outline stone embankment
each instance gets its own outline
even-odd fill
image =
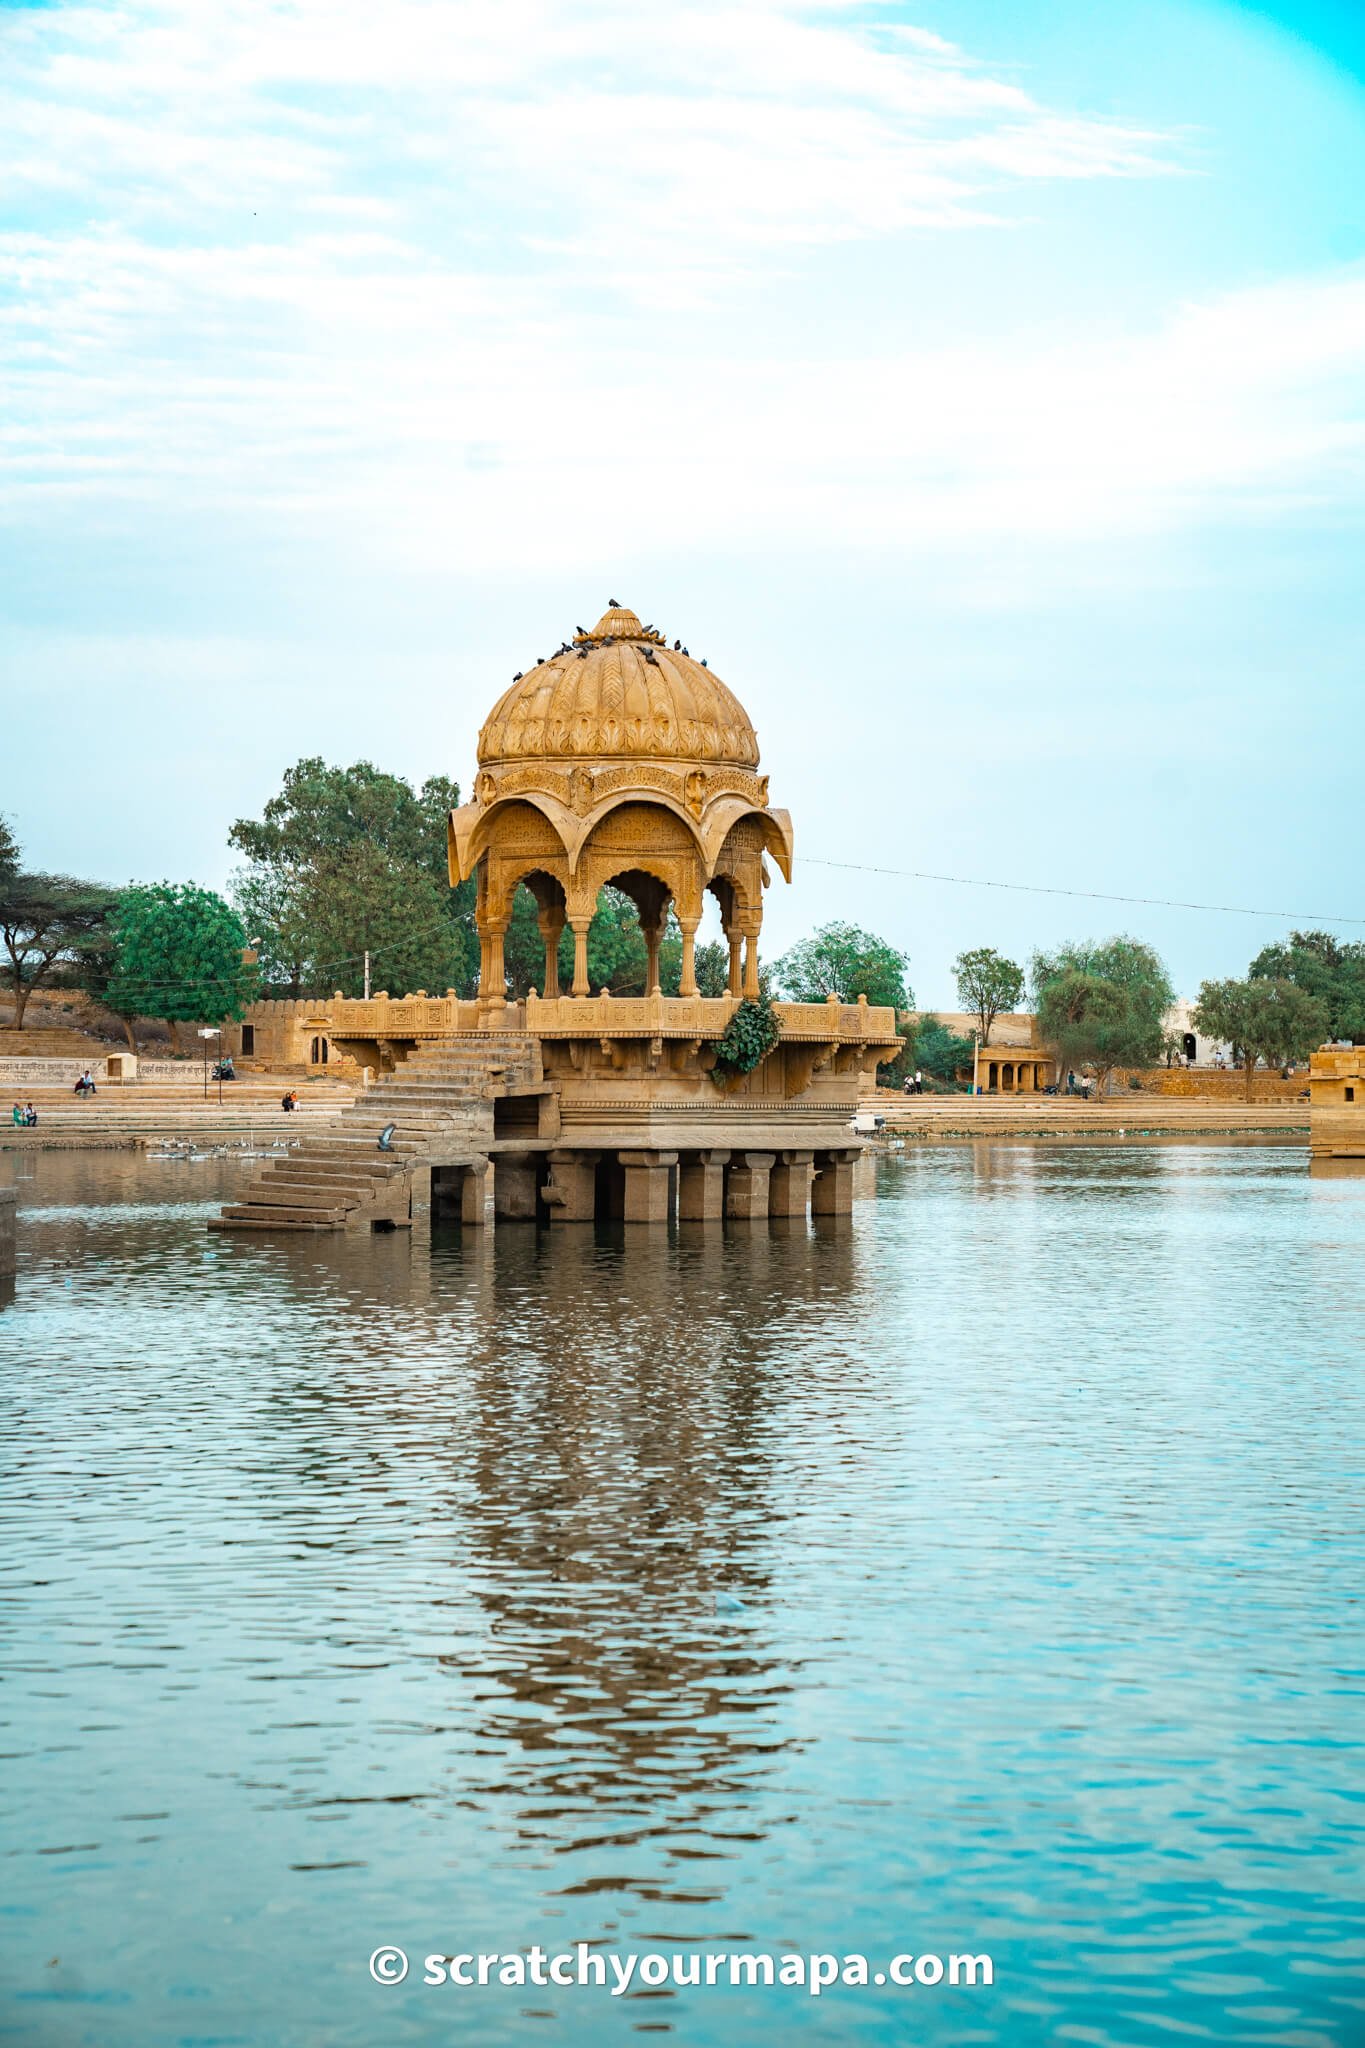
[[[17,1075],[18,1062],[0,1073],[0,1149],[60,1149],[132,1147],[169,1138],[222,1139],[296,1134],[332,1117],[355,1097],[353,1088],[328,1082],[307,1082],[298,1086],[299,1108],[293,1113],[283,1111],[281,1099],[288,1084],[277,1077],[254,1077],[223,1084],[220,1105],[218,1083],[210,1082],[205,1096],[202,1074],[181,1070],[170,1080],[141,1079],[123,1087],[100,1084],[94,1097],[76,1097],[69,1082],[27,1082]],[[12,1123],[12,1104],[33,1104],[40,1118],[37,1128],[18,1127]]]
[[[436,1041],[417,1050],[321,1128],[312,1128],[297,1147],[256,1174],[239,1202],[227,1206],[211,1228],[307,1231],[407,1226],[411,1219],[414,1176],[434,1164],[474,1170],[482,1187],[494,1134],[494,1097],[508,1087],[539,1080],[538,1045],[524,1035],[484,1036],[476,1041]],[[387,1124],[394,1124],[390,1151],[379,1150],[378,1137]]]
[[[1021,1136],[1070,1140],[1100,1139],[1110,1142],[1218,1135],[1251,1141],[1274,1139],[1306,1141],[1309,1123],[1307,1102],[1238,1102],[1133,1093],[1094,1101],[1038,1095],[1006,1096],[931,1095],[908,1097],[880,1093],[863,1101],[860,1113],[882,1119],[882,1134],[933,1141],[986,1136]]]

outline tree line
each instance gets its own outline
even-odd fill
[[[164,1018],[177,1045],[180,1023],[237,1018],[256,996],[359,995],[369,954],[376,989],[477,992],[479,954],[472,883],[448,887],[446,814],[461,801],[457,783],[433,776],[418,788],[363,761],[342,768],[308,756],[289,769],[259,818],[236,819],[227,836],[243,862],[230,878],[228,899],[192,883],[138,884],[122,889],[26,868],[11,828],[0,818],[0,925],[17,1026],[38,987],[78,987],[120,1018],[132,1043],[135,1018]],[[1102,1087],[1114,1068],[1152,1066],[1172,1052],[1165,1021],[1175,995],[1165,965],[1150,945],[1123,935],[1035,952],[1026,967],[985,946],[962,952],[953,965],[959,1000],[986,1045],[997,1019],[1031,997],[1041,1040],[1065,1067],[1093,1071]],[[1243,979],[1204,982],[1192,1017],[1197,1031],[1233,1046],[1246,1066],[1248,1095],[1255,1067],[1299,1060],[1326,1038],[1365,1039],[1365,947],[1322,932],[1294,932],[1253,959]],[[972,1042],[933,1016],[914,1016],[906,954],[854,924],[835,920],[762,967],[762,990],[798,1001],[866,999],[896,1009],[904,1036],[902,1051],[881,1073],[893,1084],[914,1068],[948,1085],[972,1059]],[[608,886],[587,935],[590,986],[623,995],[644,991],[647,948],[631,898]],[[534,897],[524,887],[517,894],[503,949],[510,996],[543,989],[544,953]],[[696,949],[697,982],[702,994],[722,995],[728,987],[728,950],[714,941]],[[659,953],[663,991],[678,992],[682,934],[670,912]],[[572,978],[572,938],[561,938],[560,979]]]

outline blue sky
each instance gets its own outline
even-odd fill
[[[34,862],[107,877],[226,879],[230,820],[258,809],[302,752],[468,778],[478,723],[509,677],[617,596],[706,656],[747,705],[798,838],[796,882],[769,898],[772,951],[829,915],[851,915],[905,947],[921,1002],[949,1005],[954,952],[1133,929],[1162,947],[1182,988],[1243,965],[1287,920],[1137,908],[838,871],[819,860],[1363,920],[1357,720],[1365,636],[1365,17],[1346,6],[1212,0],[926,0],[915,6],[535,4],[535,0],[314,0],[22,7],[0,4],[0,797]]]

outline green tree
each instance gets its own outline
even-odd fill
[[[1264,948],[1250,964],[1248,979],[1285,980],[1327,1005],[1327,1037],[1360,1042],[1365,1039],[1365,943],[1338,941],[1333,934],[1321,931],[1292,931],[1285,940]]]
[[[246,856],[248,865],[233,877],[233,899],[259,945],[268,985],[285,993],[359,993],[363,987],[363,957],[370,934],[373,983],[400,994],[413,985],[471,994],[477,982],[479,947],[473,928],[474,885],[448,886],[447,813],[459,803],[458,785],[444,777],[429,778],[419,789],[363,760],[342,769],[310,756],[286,771],[280,793],[267,803],[260,819],[237,819],[229,833],[230,843]]]
[[[19,844],[6,818],[0,814],[0,885],[7,884],[18,873],[20,864],[20,851]]]
[[[953,964],[959,999],[964,1009],[975,1012],[980,1021],[982,1045],[988,1044],[991,1027],[999,1013],[1012,1011],[1022,998],[1025,985],[1024,972],[1018,965],[991,948],[982,947],[960,953]]]
[[[238,916],[221,897],[194,884],[134,885],[120,893],[110,922],[114,957],[106,998],[120,1016],[162,1017],[170,1026],[173,1046],[181,1050],[179,1024],[188,1021],[239,1018],[258,990],[258,968],[243,961],[245,936]]]
[[[19,847],[9,832],[0,868],[0,935],[8,960],[9,978],[14,1000],[14,1029],[22,1029],[27,1005],[33,991],[63,971],[79,981],[85,963],[100,945],[116,893],[97,884],[63,875],[25,872],[19,864]]]
[[[1119,935],[1105,941],[1065,945],[1050,953],[1036,952],[1031,963],[1039,1036],[1054,1051],[1060,1067],[1092,1067],[1101,1095],[1114,1066],[1150,1066],[1160,1060],[1165,1042],[1164,1018],[1175,997],[1166,966],[1152,947],[1128,936]]]
[[[1257,1061],[1280,1067],[1304,1058],[1328,1036],[1330,1011],[1328,1001],[1287,979],[1260,976],[1202,983],[1192,1016],[1195,1029],[1206,1036],[1227,1041],[1242,1054],[1246,1100],[1252,1100]]]
[[[311,954],[309,975],[319,992],[358,996],[364,991],[364,955],[368,951],[371,962],[371,987],[399,995],[422,988],[435,995],[468,984],[471,972],[477,977],[477,953],[470,957],[471,938],[447,916],[448,884],[374,842],[362,839],[320,857],[302,876],[295,913],[298,928],[307,932]]]
[[[915,1021],[912,1068],[919,1070],[946,1084],[954,1083],[960,1070],[971,1068],[974,1048],[972,1040],[954,1033],[935,1015],[928,1013]]]
[[[827,924],[789,950],[776,964],[777,978],[790,999],[800,1002],[820,1002],[832,994],[845,1003],[865,994],[869,1003],[904,1010],[914,1001],[904,977],[909,958],[878,937],[848,923],[836,921]]]
[[[729,951],[727,946],[713,939],[695,948],[694,964],[698,993],[705,997],[722,997],[729,993]]]

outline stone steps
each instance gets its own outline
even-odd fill
[[[394,1221],[395,1182],[408,1183],[412,1168],[430,1155],[430,1147],[464,1139],[470,1152],[477,1152],[493,1139],[493,1094],[509,1080],[531,1080],[536,1062],[524,1040],[505,1046],[453,1047],[447,1042],[417,1050],[392,1073],[383,1076],[283,1158],[255,1177],[243,1200],[226,1207],[218,1221],[222,1227],[357,1227],[371,1211],[378,1220]],[[387,1122],[396,1125],[392,1153],[378,1154],[376,1138]]]

